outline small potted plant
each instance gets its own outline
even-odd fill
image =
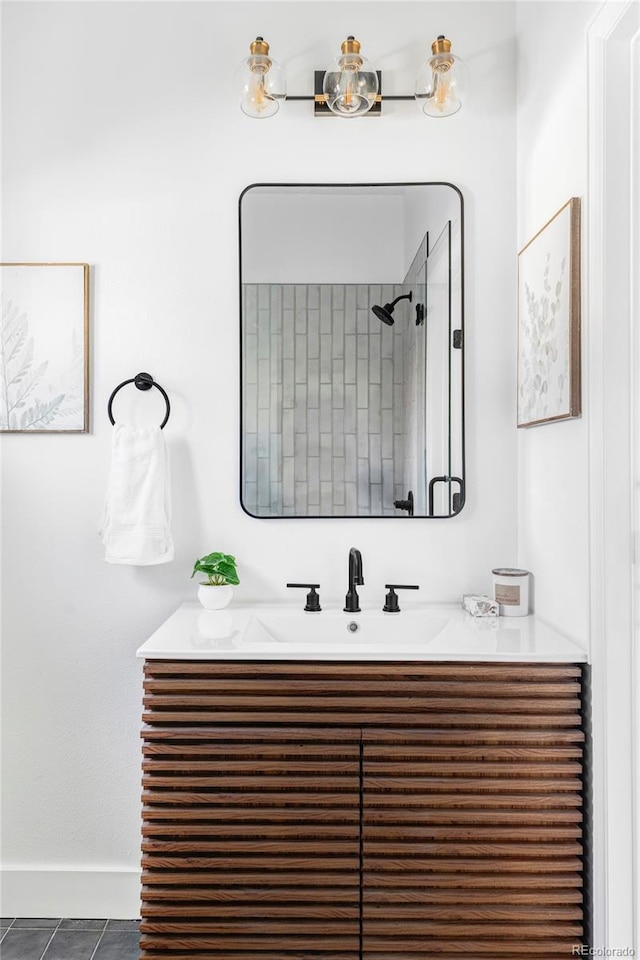
[[[204,608],[210,610],[219,610],[227,606],[231,600],[233,594],[232,585],[239,585],[239,579],[237,574],[235,557],[219,552],[214,552],[196,560],[191,578],[198,572],[205,574],[208,578],[200,583],[198,590],[198,599]]]

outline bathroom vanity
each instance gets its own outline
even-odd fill
[[[247,607],[212,615],[186,603],[137,652],[144,660],[142,957],[148,960],[299,960],[311,958],[393,960],[412,957],[561,958],[588,940],[588,872],[585,868],[585,751],[588,741],[585,717],[586,654],[533,616],[514,621],[474,621],[453,607],[408,606],[398,617],[365,610],[357,618],[338,610],[306,615],[287,608]]]

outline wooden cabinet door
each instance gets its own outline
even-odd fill
[[[527,957],[549,960],[574,956],[573,948],[583,942],[583,734],[580,704],[580,667],[561,665],[434,664],[420,669],[420,727],[363,728],[363,959],[370,960],[471,957],[475,960],[522,960]],[[424,725],[424,713],[431,710],[430,723]],[[394,697],[393,680],[386,695]]]
[[[214,678],[211,664],[187,667],[146,665],[145,726],[143,732],[143,875],[141,943],[143,960],[302,960],[314,957],[332,960],[358,960],[360,944],[360,731],[349,728],[326,729],[269,725],[265,709],[265,724],[214,724],[222,667]],[[236,693],[241,688],[231,676],[226,687]]]

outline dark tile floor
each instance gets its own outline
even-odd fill
[[[0,960],[139,960],[139,922],[126,920],[56,919],[39,919],[1,918],[0,923]]]

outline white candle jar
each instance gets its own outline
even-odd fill
[[[527,616],[529,612],[529,572],[525,570],[512,568],[493,568],[494,598],[499,605],[500,616]]]

